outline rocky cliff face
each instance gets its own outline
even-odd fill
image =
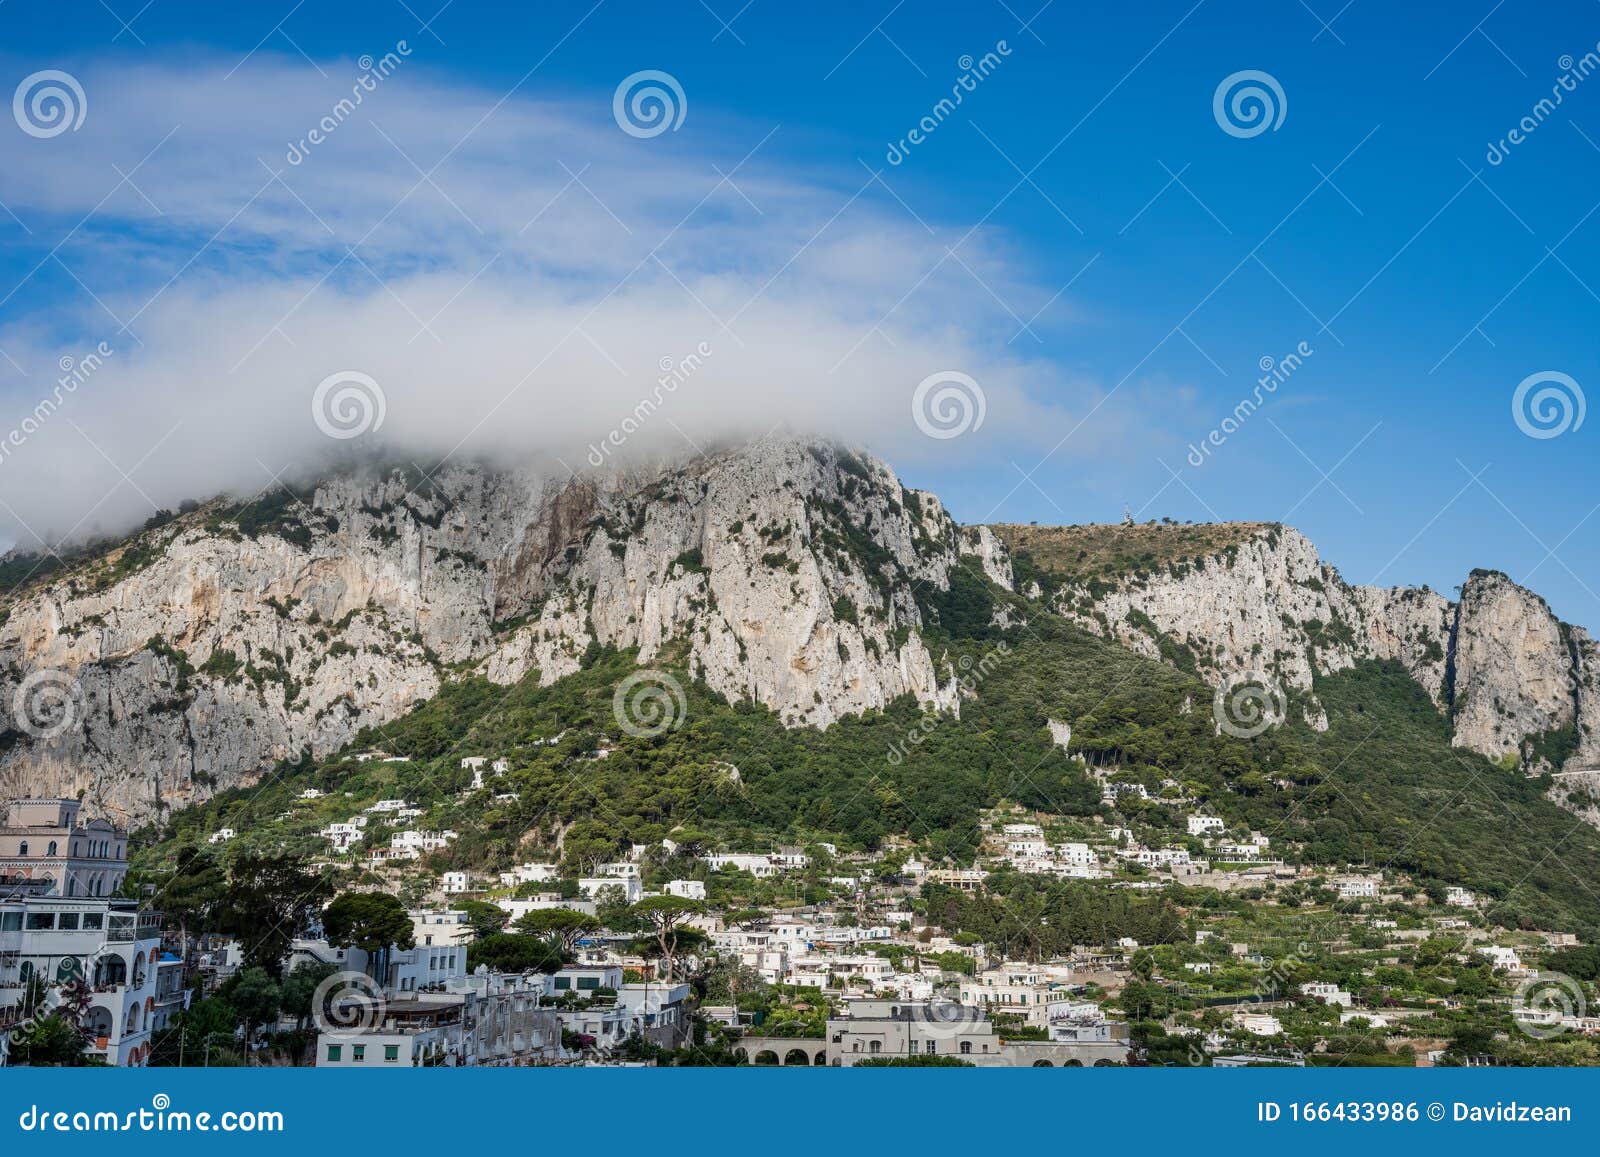
[[[138,820],[250,779],[280,760],[327,753],[434,695],[448,669],[477,670],[502,683],[533,675],[548,683],[574,670],[591,642],[639,648],[642,663],[678,647],[698,676],[731,698],[762,701],[790,723],[822,725],[909,693],[930,707],[956,708],[956,690],[921,640],[913,583],[943,587],[963,542],[936,498],[905,489],[881,461],[824,446],[774,438],[641,478],[617,474],[557,481],[526,471],[454,466],[427,480],[415,472],[327,479],[303,502],[281,493],[242,507],[219,502],[136,536],[111,553],[9,601],[0,624],[0,701],[8,725],[0,741],[0,795],[83,794],[99,809]]]
[[[1558,623],[1542,601],[1498,574],[1474,573],[1458,606],[1429,591],[1349,586],[1296,531],[1267,524],[1163,529],[1185,551],[1123,551],[1125,528],[958,528],[934,496],[906,488],[872,456],[781,436],[664,467],[554,479],[529,469],[455,465],[428,479],[417,470],[339,474],[296,496],[285,490],[243,505],[220,500],[134,535],[117,547],[0,602],[0,795],[82,794],[94,808],[137,821],[246,782],[281,760],[323,756],[435,695],[443,680],[474,672],[505,685],[529,677],[548,684],[576,670],[593,645],[637,648],[641,664],[676,661],[730,699],[762,702],[792,726],[824,726],[908,694],[929,709],[960,710],[956,673],[924,643],[917,591],[946,590],[957,563],[1147,655],[1187,663],[1209,680],[1262,671],[1296,689],[1368,657],[1400,661],[1453,720],[1456,743],[1497,758],[1516,752],[1525,767],[1600,768],[1600,649],[1583,631]],[[1099,567],[1041,587],[1032,547],[1056,531],[1071,536],[1067,563]],[[1316,726],[1326,718],[1309,698],[1303,715]]]
[[[1512,754],[1530,771],[1600,766],[1600,651],[1583,631],[1560,623],[1542,599],[1495,572],[1479,571],[1468,577],[1457,605],[1428,590],[1348,585],[1304,537],[1292,529],[1265,525],[1251,528],[1220,550],[1194,557],[1158,558],[1112,578],[1068,579],[1050,598],[1057,612],[1153,657],[1163,656],[1162,637],[1186,647],[1201,674],[1214,682],[1233,675],[1264,674],[1293,689],[1309,690],[1316,675],[1335,673],[1362,659],[1398,660],[1452,719],[1455,744],[1500,759]],[[1099,528],[1113,537],[1118,528]]]
[[[1495,757],[1517,752],[1526,738],[1575,728],[1577,704],[1573,676],[1576,658],[1564,628],[1540,598],[1495,572],[1476,572],[1464,586],[1455,613],[1451,652],[1455,744]]]

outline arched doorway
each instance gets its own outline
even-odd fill
[[[811,1063],[809,1055],[802,1048],[795,1048],[788,1051],[783,1057],[782,1064],[786,1066],[790,1065],[807,1066]]]
[[[769,1049],[758,1051],[751,1063],[758,1066],[776,1066],[780,1065],[780,1060],[777,1054]]]

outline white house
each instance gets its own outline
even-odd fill
[[[143,1066],[151,1050],[150,1036],[157,1011],[169,994],[158,1000],[158,974],[161,970],[161,922],[159,913],[139,911],[133,900],[51,896],[19,897],[0,902],[0,987],[18,994],[31,979],[44,981],[46,1005],[59,1004],[62,984],[77,981],[88,987],[88,1004],[80,1023],[89,1040],[89,1053],[114,1066]]]
[[[1334,1005],[1350,1008],[1353,1002],[1351,994],[1347,991],[1343,990],[1336,984],[1324,982],[1302,983],[1301,990],[1305,995],[1322,1000],[1325,1004]]]
[[[1236,1026],[1243,1031],[1253,1035],[1265,1037],[1280,1035],[1283,1030],[1281,1022],[1275,1016],[1265,1013],[1253,1013],[1239,1012],[1234,1015],[1233,1020]]]
[[[596,900],[605,889],[614,889],[620,892],[624,903],[633,904],[643,898],[643,885],[638,877],[624,877],[600,876],[579,879],[578,886],[581,893],[591,900]]]
[[[1225,830],[1225,823],[1221,818],[1216,816],[1195,814],[1187,817],[1187,833],[1192,836],[1202,836],[1208,832]]]
[[[442,881],[442,891],[447,894],[461,894],[471,890],[471,878],[470,873],[463,871],[451,871],[443,874]]]
[[[697,880],[675,879],[667,882],[665,892],[669,895],[692,900],[705,900],[707,896],[705,882]]]

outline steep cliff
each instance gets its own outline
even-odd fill
[[[0,629],[0,703],[9,707],[0,753],[0,794],[84,793],[99,808],[138,819],[248,779],[279,760],[321,756],[434,695],[451,670],[477,669],[506,684],[535,671],[545,683],[572,672],[591,643],[638,646],[644,662],[668,646],[685,647],[694,672],[731,699],[756,699],[795,724],[824,724],[908,693],[930,707],[955,708],[955,689],[920,639],[915,584],[945,585],[962,540],[936,498],[905,489],[881,461],[823,445],[776,437],[637,478],[617,473],[555,481],[525,470],[453,465],[429,479],[416,470],[325,478],[301,499],[285,489],[242,504],[221,500],[141,532],[118,547],[9,597]]]
[[[1031,575],[1032,593],[1070,619],[1150,656],[1189,665],[1213,683],[1242,674],[1265,675],[1291,689],[1309,692],[1315,678],[1344,670],[1363,659],[1398,660],[1451,720],[1454,743],[1500,760],[1509,756],[1530,772],[1600,765],[1600,693],[1596,690],[1597,648],[1584,632],[1560,623],[1542,599],[1495,572],[1474,571],[1455,604],[1427,589],[1366,587],[1347,584],[1298,531],[1273,524],[1172,525],[1128,524],[1090,527],[994,527],[995,534],[1015,548],[1017,571]]]

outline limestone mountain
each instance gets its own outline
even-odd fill
[[[1305,709],[1318,727],[1314,681],[1368,659],[1401,663],[1451,721],[1453,743],[1529,771],[1579,772],[1600,766],[1600,650],[1585,630],[1559,621],[1542,598],[1495,571],[1473,571],[1455,603],[1427,589],[1349,585],[1298,531],[1274,524],[1245,523],[1192,526],[1152,523],[1069,527],[997,526],[990,529],[1010,548],[1025,593],[1044,601],[1066,618],[1144,654],[1163,657],[1215,681],[1256,673],[1308,694]]]
[[[82,795],[96,808],[140,822],[244,784],[285,760],[319,760],[469,678],[549,686],[578,672],[596,648],[630,651],[642,665],[669,661],[731,703],[759,703],[789,727],[823,728],[909,700],[928,712],[960,713],[967,694],[940,637],[1011,628],[1049,613],[1211,681],[1254,670],[1283,682],[1311,726],[1326,726],[1315,682],[1369,660],[1399,662],[1448,720],[1455,744],[1536,770],[1600,765],[1595,645],[1582,630],[1559,623],[1540,599],[1497,574],[1474,573],[1456,604],[1430,591],[1349,586],[1298,532],[1274,525],[958,528],[935,496],[906,487],[872,455],[802,438],[772,437],[659,467],[562,477],[486,463],[450,465],[428,477],[419,470],[353,470],[242,502],[222,498],[152,522],[120,543],[84,553],[52,571],[53,560],[12,557],[0,565],[12,587],[0,596],[0,793]]]
[[[304,501],[283,489],[241,505],[223,499],[150,526],[113,547],[11,592],[0,606],[0,702],[11,706],[0,748],[0,793],[85,795],[99,808],[141,820],[249,779],[279,761],[334,752],[363,729],[399,716],[435,695],[445,679],[474,670],[507,684],[531,675],[546,684],[573,672],[592,645],[637,648],[641,662],[679,648],[695,676],[734,701],[752,699],[776,710],[787,724],[825,725],[908,694],[932,710],[956,707],[953,674],[940,672],[919,634],[918,586],[944,587],[965,538],[933,496],[904,488],[881,461],[820,443],[773,437],[642,476],[613,472],[562,480],[481,465],[450,466],[428,479],[415,470],[337,476],[320,481]]]

